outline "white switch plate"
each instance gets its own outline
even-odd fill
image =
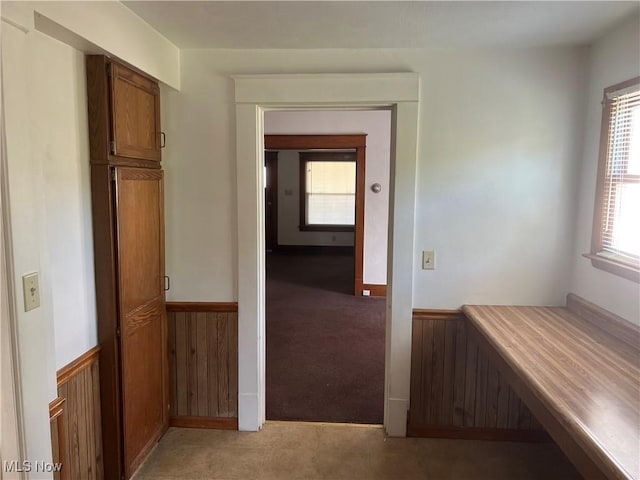
[[[432,251],[423,251],[422,258],[422,269],[425,270],[434,270],[435,268],[435,251],[431,250]]]
[[[22,276],[23,280],[24,306],[25,312],[32,310],[40,306],[40,300],[39,283],[38,272]]]

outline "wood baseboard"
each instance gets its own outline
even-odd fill
[[[459,310],[437,309],[413,309],[412,316],[414,320],[464,320],[464,314]]]
[[[166,308],[167,312],[238,312],[238,302],[166,302]]]
[[[363,284],[363,290],[369,290],[370,292],[370,296],[385,297],[386,297],[387,291],[387,285],[381,284]]]
[[[542,443],[552,442],[551,438],[545,431],[535,430],[523,430],[491,428],[441,426],[421,425],[417,426],[409,425],[407,429],[407,436],[412,437],[439,438],[454,439],[477,440]]]
[[[206,417],[184,416],[178,416],[176,417],[170,417],[169,426],[172,427],[195,428],[211,429],[238,430],[238,419],[235,417]]]

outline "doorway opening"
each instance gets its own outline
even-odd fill
[[[286,115],[291,114],[297,123],[305,123],[320,114],[319,120],[353,118],[369,118],[363,129],[373,135],[372,178],[366,176],[369,160],[366,156],[367,134],[265,135],[265,176],[266,318],[266,419],[381,424],[384,416],[385,314],[384,294],[372,299],[370,290],[364,292],[365,248],[365,185],[380,181],[385,187],[386,200],[370,202],[371,215],[388,219],[388,192],[390,157],[391,111],[279,112],[275,116],[265,115],[265,132],[278,130],[293,122]],[[380,243],[369,247],[371,252],[382,250],[381,261],[386,267],[386,221],[382,231],[369,232],[367,241]],[[387,282],[383,271],[382,286]]]
[[[264,117],[270,111],[322,109],[329,110],[388,108],[392,111],[391,132],[391,166],[389,192],[387,289],[385,347],[384,428],[389,436],[405,436],[410,388],[412,295],[413,288],[415,188],[418,138],[419,95],[420,79],[416,73],[379,73],[375,74],[330,74],[242,75],[233,77],[235,88],[236,152],[238,263],[238,428],[242,431],[259,431],[265,422],[266,392],[264,203]]]
[[[322,250],[332,250],[336,252],[340,247],[353,252],[354,260],[352,293],[363,296],[364,278],[366,149],[367,134],[307,135],[303,134],[289,135],[267,134],[265,139],[265,243],[267,251],[296,251]],[[386,230],[377,234],[377,257],[382,257],[382,264],[386,266]],[[377,162],[389,164],[388,145],[387,150],[382,152]],[[388,213],[388,198],[383,210],[379,213],[385,220]],[[279,177],[288,180],[288,185],[279,190]],[[379,134],[390,136],[390,130]],[[377,277],[384,280],[385,272]],[[385,129],[384,121],[378,121]],[[300,112],[307,115],[315,112]],[[284,114],[298,112],[278,112]]]

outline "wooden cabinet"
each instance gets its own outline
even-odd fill
[[[112,63],[109,77],[112,94],[111,102],[112,114],[112,135],[111,154],[122,157],[160,161],[161,140],[159,103],[159,89],[157,83],[131,70],[116,63]]]
[[[100,365],[101,402],[105,480],[129,479],[168,426],[168,374],[167,331],[164,286],[164,240],[163,173],[160,167],[159,114],[158,85],[151,79],[104,56],[88,56],[87,70],[94,249],[99,342],[101,346]]]
[[[96,140],[91,143],[91,163],[96,164],[126,165],[158,168],[161,160],[161,149],[164,144],[164,135],[160,128],[160,112],[159,89],[156,81],[104,56],[88,56],[87,61],[87,83],[89,103],[88,108],[89,114],[90,138]]]

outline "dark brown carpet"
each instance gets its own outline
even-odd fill
[[[313,254],[309,255],[269,253],[267,257],[266,348],[266,419],[364,423],[383,423],[383,411],[385,318],[385,299],[353,296],[353,257],[348,255]]]

